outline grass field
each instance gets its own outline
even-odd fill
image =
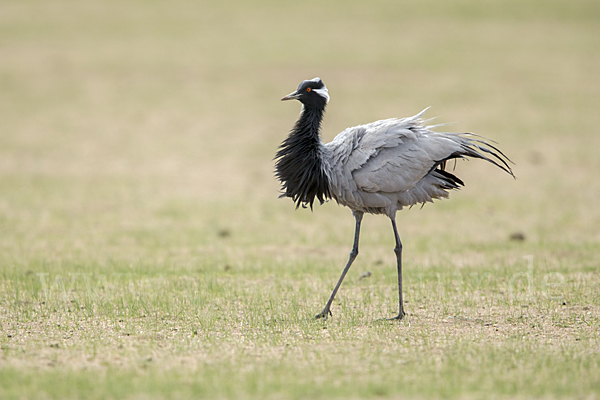
[[[253,399],[460,398],[600,398],[600,178],[600,2],[590,1],[350,1],[256,2],[9,0],[0,2],[0,399],[210,398]],[[330,202],[309,212],[278,196],[271,158],[297,117],[300,104],[278,102],[304,79],[323,78],[332,95],[323,129],[327,141],[348,126],[394,116],[410,116],[431,105],[427,114],[457,131],[474,131],[495,141],[515,163],[516,180],[483,162],[457,162],[456,173],[467,185],[448,200],[398,213],[398,224],[404,245],[406,319],[398,323],[381,320],[397,313],[394,241],[387,218],[365,216],[360,254],[339,292],[328,322],[314,320],[335,284],[351,246],[354,222],[350,212]]]

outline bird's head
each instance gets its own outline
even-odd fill
[[[313,107],[324,108],[330,98],[326,87],[319,77],[313,79],[304,81],[299,85],[297,90],[282,98],[281,101],[294,99],[298,100],[306,106],[309,107]]]

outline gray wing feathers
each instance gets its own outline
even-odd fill
[[[329,177],[333,191],[339,196],[354,196],[357,189],[364,190],[352,179],[354,171],[359,171],[369,160],[377,160],[380,153],[385,150],[396,148],[405,142],[416,139],[416,134],[411,128],[418,126],[422,112],[412,117],[401,119],[390,119],[378,121],[369,124],[348,128],[336,136],[333,141],[323,146],[333,174]]]
[[[336,136],[333,141],[325,146],[332,150],[336,162],[346,164],[352,170],[357,169],[374,156],[378,154],[381,149],[395,147],[407,139],[414,139],[415,133],[412,129],[420,124],[420,116],[425,110],[420,113],[410,118],[398,119],[390,119],[378,121],[369,124],[348,128]]]

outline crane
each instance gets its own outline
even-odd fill
[[[478,135],[467,133],[444,133],[431,130],[437,126],[427,126],[421,117],[427,109],[411,117],[386,119],[345,129],[326,145],[321,140],[321,125],[326,107],[330,99],[327,87],[319,77],[299,83],[298,89],[280,100],[299,100],[302,104],[301,114],[288,136],[281,144],[275,156],[275,176],[281,183],[282,197],[290,197],[295,203],[297,208],[301,205],[312,209],[315,197],[321,204],[332,198],[339,204],[350,208],[355,219],[354,242],[348,261],[324,308],[316,317],[326,319],[331,315],[332,302],[347,273],[358,254],[361,223],[364,213],[388,216],[391,221],[396,245],[394,249],[397,261],[399,313],[389,320],[401,320],[404,316],[402,281],[402,245],[396,223],[396,212],[404,207],[431,202],[435,199],[448,198],[448,191],[464,185],[463,181],[445,169],[447,161],[452,159],[477,158],[490,162],[515,178],[510,165],[511,161],[500,150]]]

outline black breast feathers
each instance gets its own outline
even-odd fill
[[[303,206],[312,206],[316,197],[321,204],[331,197],[328,180],[323,168],[321,149],[322,144],[319,136],[320,126],[324,110],[308,107],[303,109],[301,116],[290,133],[280,146],[275,158],[275,174],[282,184],[282,197],[290,197],[296,203],[296,207]]]

